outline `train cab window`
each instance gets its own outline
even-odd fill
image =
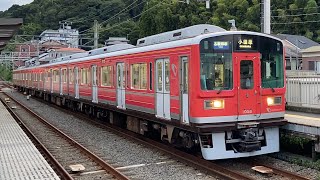
[[[143,90],[147,89],[147,64],[145,63],[142,63],[138,64],[132,64],[131,67],[131,88],[134,89],[138,89]]]
[[[249,60],[242,60],[240,63],[240,85],[241,89],[252,89],[254,85],[253,66],[253,61]]]
[[[284,73],[283,69],[284,65],[283,54],[283,50],[282,43],[276,40],[263,37],[260,38],[261,42],[261,46],[260,50],[261,54],[261,76],[262,88],[280,88],[284,87]]]
[[[233,76],[232,53],[232,36],[221,36],[219,37],[209,38],[205,39],[200,42],[200,85],[202,90],[231,90],[233,87]]]
[[[202,53],[201,56],[201,70],[200,79],[201,89],[204,90],[228,90],[232,89],[233,85],[232,76],[232,58],[231,53]]]
[[[102,67],[101,70],[101,86],[105,86],[110,87],[112,86],[112,81],[113,77],[112,66],[104,66],[106,67]]]

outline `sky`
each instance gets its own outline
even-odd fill
[[[14,4],[22,5],[27,4],[32,2],[34,0],[0,0],[0,11],[4,11],[11,7]]]

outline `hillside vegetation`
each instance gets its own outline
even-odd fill
[[[22,6],[15,5],[5,12],[0,12],[0,17],[19,17],[24,18],[24,25],[21,27],[20,34],[30,35],[39,34],[46,29],[57,29],[59,25],[58,22],[64,20],[68,20],[73,22],[73,27],[77,28],[87,36],[92,37],[92,32],[93,21],[96,20],[101,23],[100,36],[101,43],[110,36],[121,36],[128,37],[133,44],[138,38],[158,33],[185,27],[196,24],[207,23],[217,25],[229,30],[228,20],[235,19],[237,28],[243,30],[260,31],[260,7],[259,0],[211,0],[211,9],[206,9],[204,3],[200,3],[195,0],[190,0],[190,5],[177,0],[35,0],[30,4]],[[272,0],[272,32],[303,35],[316,41],[320,42],[320,8],[318,7],[320,0]]]

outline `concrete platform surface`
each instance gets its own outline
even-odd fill
[[[11,115],[7,110],[4,105],[0,102],[0,180],[56,180],[60,179],[34,145]]]
[[[290,111],[286,111],[285,116],[286,119],[291,123],[303,125],[318,127],[320,127],[320,114],[305,113],[301,112]]]

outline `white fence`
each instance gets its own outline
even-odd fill
[[[313,108],[319,108],[320,110],[320,75],[316,75],[316,74],[312,75],[308,74],[310,75],[291,75],[287,76],[286,80],[287,86],[286,93],[286,97],[287,105],[302,107]]]

